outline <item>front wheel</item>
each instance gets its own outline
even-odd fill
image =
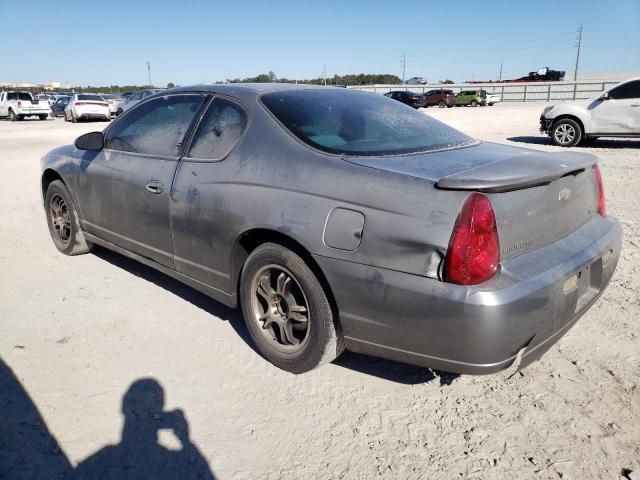
[[[444,101],[440,101],[438,105],[440,109],[441,108],[445,108],[446,107],[446,103]]]
[[[578,123],[573,119],[565,118],[554,123],[551,129],[550,136],[555,145],[563,147],[571,147],[576,145],[581,141],[583,134],[582,129]]]
[[[471,106],[473,107],[477,107],[478,104],[476,100],[474,100],[471,102]]]
[[[341,332],[325,290],[308,265],[294,252],[277,244],[266,243],[254,250],[245,263],[241,277],[240,292],[243,315],[248,331],[258,351],[275,366],[292,373],[303,373],[334,359],[344,350]]]
[[[45,209],[47,218],[47,222],[50,234],[56,248],[62,253],[68,255],[77,255],[89,252],[92,248],[92,244],[86,240],[80,227],[79,223],[79,219],[74,207],[68,190],[62,181],[58,180],[54,180],[48,187],[45,197]]]

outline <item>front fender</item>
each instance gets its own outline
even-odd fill
[[[586,107],[581,105],[569,104],[561,105],[556,106],[545,114],[545,118],[552,120],[560,117],[569,116],[577,118],[582,124],[586,133],[590,132],[591,122],[591,117]]]
[[[77,178],[77,173],[79,164],[77,155],[79,151],[72,145],[61,146],[48,152],[41,160],[41,186],[46,176],[54,173],[62,179],[72,196],[76,207],[78,206],[77,189],[76,190]],[[42,187],[42,194],[43,200],[46,193]]]

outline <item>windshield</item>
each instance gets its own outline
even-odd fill
[[[103,102],[104,100],[101,96],[97,95],[78,95],[78,100],[89,101],[96,101]]]
[[[455,147],[474,143],[474,140],[458,131],[410,107],[381,95],[355,91],[310,89],[306,90],[278,92],[266,94],[261,97],[263,103],[287,129],[304,142],[316,148],[331,153],[359,156],[406,154]]]

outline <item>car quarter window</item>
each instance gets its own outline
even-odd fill
[[[609,97],[615,99],[621,99],[640,98],[640,80],[639,80],[626,83],[617,87],[610,92]]]
[[[247,116],[243,108],[231,101],[220,98],[215,98],[208,108],[199,125],[193,140],[188,154],[188,158],[217,160],[225,158],[240,140],[247,123]]]
[[[125,115],[114,123],[107,133],[105,140],[105,148],[135,153],[165,156],[176,156],[178,147],[194,117],[205,97],[200,94],[184,94],[158,97],[135,106]]]

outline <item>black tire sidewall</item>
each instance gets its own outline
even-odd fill
[[[77,217],[71,197],[66,187],[62,181],[58,180],[54,180],[48,187],[45,198],[45,213],[50,234],[54,244],[59,251],[64,254],[69,255],[73,252],[79,230],[79,225],[77,225]],[[70,241],[66,245],[58,238],[52,223],[50,212],[50,206],[52,198],[55,194],[59,194],[64,200],[68,208],[71,221]]]
[[[294,373],[304,373],[318,366],[322,361],[331,336],[335,334],[332,309],[322,286],[311,270],[299,256],[290,250],[277,244],[267,243],[257,248],[248,258],[243,269],[240,284],[240,299],[245,323],[256,348],[262,356],[281,369]],[[292,274],[302,289],[307,301],[309,312],[309,336],[305,345],[297,352],[285,353],[274,348],[261,332],[260,327],[252,316],[252,306],[253,296],[252,285],[254,277],[261,268],[272,264],[282,266]]]

